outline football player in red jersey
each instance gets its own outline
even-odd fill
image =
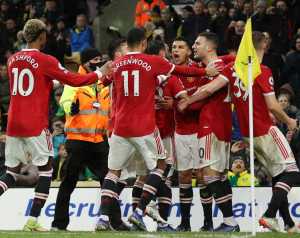
[[[165,168],[165,151],[158,131],[156,128],[154,102],[155,89],[157,85],[157,75],[169,75],[173,70],[175,66],[159,56],[149,55],[142,53],[147,48],[147,41],[145,31],[139,28],[132,28],[128,33],[127,37],[128,53],[114,62],[114,67],[113,80],[115,92],[115,119],[114,128],[110,143],[110,149],[108,161],[109,172],[106,177],[102,188],[101,205],[101,213],[100,220],[103,225],[103,230],[109,229],[109,207],[113,197],[118,197],[116,184],[119,179],[121,170],[125,167],[131,154],[132,149],[136,149],[142,156],[150,172],[143,189],[142,197],[137,208],[129,219],[133,223],[141,229],[146,230],[145,224],[142,219],[145,209],[147,205],[155,195],[162,180],[163,173]],[[98,221],[98,229],[100,227]]]
[[[174,113],[175,117],[175,133],[174,137],[175,141],[176,167],[179,173],[180,202],[181,218],[181,222],[177,229],[179,231],[191,231],[190,222],[190,212],[193,198],[192,179],[192,172],[199,169],[197,143],[198,119],[199,111],[187,111],[182,113],[175,109]],[[172,59],[175,64],[181,66],[193,66],[198,67],[195,62],[193,62],[189,59],[192,53],[192,52],[187,42],[184,38],[176,38],[172,44]],[[178,76],[177,78],[181,81],[188,95],[192,95],[197,89],[200,81],[193,77]]]
[[[231,139],[232,123],[231,119],[232,117],[230,95],[229,89],[226,87],[205,101],[205,103],[201,109],[198,128],[198,149],[200,160],[200,166],[203,179],[206,189],[212,196],[223,214],[223,223],[213,231],[220,231],[224,232],[233,231],[239,231],[239,226],[233,217],[232,206],[232,191],[231,186],[227,178],[227,171],[229,167],[230,145]],[[201,60],[204,65],[208,65],[212,63],[216,64],[224,68],[225,65],[222,59],[217,56],[218,38],[216,33],[204,32],[199,34],[193,46],[195,58],[201,59]],[[200,79],[203,82],[215,81],[216,77],[209,77],[205,76]],[[208,225],[204,220],[204,227],[209,227],[213,228],[212,219]],[[203,203],[208,202],[208,198],[202,200]]]
[[[281,108],[276,99],[273,87],[273,79],[271,71],[268,67],[261,65],[261,74],[255,80],[252,87],[253,91],[254,139],[254,148],[256,156],[266,168],[272,176],[273,190],[273,194],[267,210],[263,216],[259,221],[262,226],[274,231],[280,231],[276,216],[278,209],[281,214],[285,224],[285,229],[289,232],[300,232],[299,226],[296,226],[289,213],[287,196],[291,188],[296,185],[299,185],[300,175],[294,156],[286,139],[276,126],[273,126],[269,111],[276,117],[276,119],[286,124],[291,131],[297,130],[297,121],[289,117]],[[242,135],[248,142],[249,134],[248,91],[234,70],[232,62],[223,71],[218,78],[200,88],[198,92],[188,100],[181,104],[181,110],[189,104],[195,101],[201,100],[215,94],[228,84],[230,84],[231,96],[236,109]],[[253,43],[261,63],[266,47],[266,41],[264,35],[260,32],[252,32]]]
[[[7,172],[0,179],[0,195],[16,183],[18,173],[20,173],[21,163],[26,164],[26,153],[30,154],[34,165],[38,166],[39,172],[39,180],[35,189],[35,195],[30,213],[30,217],[24,227],[25,231],[44,231],[37,220],[48,196],[52,173],[51,159],[53,155],[52,139],[48,127],[49,99],[53,84],[54,79],[73,86],[78,86],[92,84],[101,78],[103,74],[108,72],[110,63],[108,63],[101,69],[83,76],[81,75],[72,73],[61,66],[57,59],[40,51],[44,46],[46,42],[46,27],[44,23],[37,19],[32,19],[26,22],[23,31],[24,37],[27,43],[27,48],[11,56],[8,60],[8,74],[10,82],[10,87],[11,99],[9,108],[6,145],[6,151],[5,149]]]
[[[157,127],[159,130],[166,153],[167,158],[166,161],[167,167],[164,172],[164,183],[161,184],[156,195],[158,204],[158,213],[155,208],[157,204],[153,203],[146,208],[146,214],[148,215],[158,222],[157,231],[175,231],[167,222],[172,202],[171,181],[171,177],[173,173],[174,157],[174,143],[173,136],[175,127],[173,105],[175,100],[186,97],[187,95],[182,83],[178,77],[173,76],[169,76],[168,80],[161,84],[156,88],[155,101],[155,119]],[[143,186],[146,176],[139,176],[142,175],[147,174],[147,170],[141,168],[146,166],[142,166],[137,160],[137,166],[139,166],[136,172],[138,176],[132,191],[133,201],[133,207],[134,209],[137,205],[143,190]],[[159,55],[162,57],[166,57],[166,47],[163,41],[154,40],[148,43],[148,47],[146,52],[151,55]],[[158,77],[166,77],[162,75]]]

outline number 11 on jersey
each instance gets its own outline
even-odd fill
[[[139,96],[139,70],[134,70],[131,73],[132,78],[133,76],[133,95],[135,96]],[[124,94],[125,96],[129,96],[129,72],[127,71],[122,71],[122,75],[124,80]]]

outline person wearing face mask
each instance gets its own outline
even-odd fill
[[[62,230],[66,230],[69,223],[69,207],[70,197],[77,183],[80,172],[87,167],[99,180],[101,185],[107,172],[107,160],[109,147],[107,141],[106,132],[108,124],[109,94],[109,89],[96,83],[88,86],[78,88],[65,86],[60,100],[60,104],[64,109],[66,116],[65,130],[67,138],[66,143],[66,148],[68,156],[66,167],[66,172],[61,184],[57,197],[56,203],[54,220],[52,223],[52,231]],[[89,48],[81,52],[81,64],[78,70],[79,74],[85,74],[91,70],[95,69],[103,63],[101,54],[97,49]]]

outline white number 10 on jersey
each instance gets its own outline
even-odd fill
[[[139,96],[139,72],[138,70],[133,70],[131,73],[132,78],[133,76],[133,86],[134,84],[133,95],[135,96]],[[125,96],[129,96],[129,82],[128,84],[129,79],[129,75],[128,71],[122,71],[121,73],[123,77],[124,81],[124,94]]]
[[[34,86],[34,78],[32,72],[27,68],[22,69],[19,74],[19,70],[18,68],[14,68],[12,69],[13,77],[13,86],[12,95],[17,95],[18,92],[21,96],[28,96],[32,93]],[[24,88],[24,77],[26,74],[28,81],[28,87],[25,91]]]

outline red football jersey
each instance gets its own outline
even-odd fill
[[[264,96],[274,94],[273,83],[273,79],[271,71],[267,66],[261,65],[261,73],[254,82],[253,86],[253,104],[254,126],[254,136],[256,137],[264,135],[268,133],[269,129],[272,125],[272,121],[269,114],[269,111],[266,104]],[[241,131],[241,134],[245,137],[249,137],[249,126],[248,91],[243,84],[234,71],[233,67],[233,63],[230,63],[224,70],[221,75],[224,79],[230,82],[231,96],[237,112],[237,115]]]
[[[153,55],[148,55],[137,52],[131,52],[124,56],[114,62],[114,71],[113,75],[115,95],[115,113],[114,134],[124,137],[138,137],[150,134],[155,130],[155,110],[154,97],[157,84],[157,75],[167,75],[174,69],[174,65],[161,57]]]
[[[175,110],[175,130],[177,134],[186,135],[197,133],[198,129],[198,120],[199,112],[197,111],[188,111],[188,110],[182,113],[177,110]],[[185,77],[182,76],[178,77],[181,81],[186,91],[189,96],[193,94],[201,84],[201,81],[194,77]],[[193,66],[189,68],[193,68],[194,64],[190,62],[189,66]]]
[[[173,135],[175,127],[174,113],[174,109],[168,110],[160,109],[156,106],[156,124],[160,132],[161,139]],[[156,90],[156,97],[161,98],[168,96],[173,98],[176,99],[183,93],[185,93],[184,87],[182,83],[177,77],[173,76],[171,76],[166,83],[159,86]]]
[[[198,137],[200,138],[209,134],[214,133],[219,140],[230,142],[231,141],[232,123],[232,114],[231,107],[230,92],[227,86],[214,93],[211,97],[209,97],[206,101],[201,110],[199,120]],[[206,76],[201,78],[201,82],[208,82],[213,80],[217,77],[208,77]],[[224,62],[220,59],[213,62],[219,65],[225,67]]]
[[[16,53],[9,58],[8,63],[8,74],[10,82],[10,91],[11,97],[8,115],[7,136],[24,137],[38,136],[44,128],[48,128],[49,101],[54,79],[73,86],[79,86],[91,84],[97,81],[98,77],[96,73],[92,73],[84,75],[75,74],[70,72],[61,66],[59,62],[54,57],[45,54],[35,49],[27,49]]]

